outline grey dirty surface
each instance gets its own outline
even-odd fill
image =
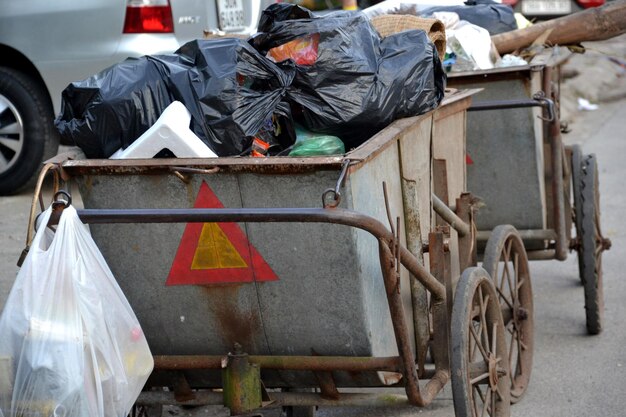
[[[625,239],[623,209],[626,205],[626,165],[624,161],[626,153],[626,100],[618,96],[606,101],[597,100],[601,108],[593,112],[577,112],[570,99],[583,95],[571,90],[570,79],[564,84],[563,107],[573,107],[568,114],[573,131],[564,137],[565,143],[580,143],[585,153],[596,153],[599,161],[602,220],[605,235],[613,241],[613,248],[604,256],[605,330],[600,336],[586,336],[584,321],[583,292],[579,283],[576,256],[572,253],[565,262],[549,261],[531,262],[536,312],[536,327],[535,356],[531,381],[527,394],[512,410],[512,416],[556,417],[575,416],[624,416],[626,408],[626,327],[623,322],[626,317],[626,284],[621,275],[626,268]],[[15,263],[23,248],[32,191],[26,191],[18,195],[0,198],[0,305],[3,306],[18,269]],[[450,389],[448,385],[432,406],[424,410],[407,407],[398,409],[324,408],[318,410],[318,416],[398,416],[421,415],[439,417],[454,415]],[[164,416],[179,416],[183,417],[227,415],[220,407],[206,407],[199,409],[171,409],[165,411]],[[577,84],[593,92],[592,83],[599,83],[598,76],[586,67],[598,61],[580,64]],[[624,82],[621,69],[608,66],[615,87],[597,87],[617,94]],[[612,47],[619,58],[624,59],[626,42],[622,36]],[[599,48],[607,43],[593,43]],[[276,410],[265,415],[279,415]]]
[[[576,122],[577,116],[578,98],[583,98],[594,104],[599,104],[623,100],[626,96],[626,34],[605,41],[599,42],[584,42],[585,53],[573,55],[566,66],[568,74],[564,73],[564,79],[562,84],[561,119],[572,123]]]

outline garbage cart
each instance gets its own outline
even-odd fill
[[[533,58],[529,65],[489,70],[449,74],[449,85],[459,88],[484,88],[476,97],[468,115],[467,132],[468,168],[468,189],[483,200],[484,206],[476,215],[477,235],[484,268],[500,283],[506,281],[507,269],[498,268],[498,260],[514,260],[521,246],[509,239],[506,229],[496,227],[501,224],[513,225],[522,237],[529,259],[549,259],[566,260],[569,251],[577,251],[580,277],[584,289],[587,331],[591,334],[598,334],[602,329],[603,306],[602,279],[602,252],[610,248],[611,242],[601,234],[597,160],[595,154],[583,155],[579,146],[564,146],[560,135],[567,127],[561,124],[559,111],[561,68],[570,54],[562,48],[554,47],[546,50]],[[512,317],[504,320],[515,332],[517,318]],[[520,294],[512,299],[500,299],[503,304],[525,298]],[[572,223],[576,231],[572,235]]]
[[[155,369],[136,405],[148,414],[164,404],[225,404],[233,415],[260,415],[265,407],[285,407],[289,415],[312,412],[314,406],[428,405],[450,380],[457,415],[510,416],[511,372],[503,317],[517,314],[498,305],[496,289],[486,270],[476,267],[474,198],[466,192],[465,120],[474,90],[451,91],[439,108],[424,115],[398,120],[346,155],[302,158],[279,157],[249,158],[117,160],[56,160],[46,165],[39,184],[49,171],[69,186],[77,183],[85,208],[79,211],[138,317],[155,358]],[[405,395],[363,391],[373,387],[404,387]],[[532,309],[520,321],[532,322]]]

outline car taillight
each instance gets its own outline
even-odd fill
[[[577,2],[580,6],[584,8],[588,8],[600,6],[604,4],[606,0],[577,0]]]
[[[128,0],[123,33],[174,33],[174,27],[171,7],[168,0]]]
[[[511,5],[509,6],[514,7],[518,2],[518,0],[502,0],[502,3],[504,4]]]

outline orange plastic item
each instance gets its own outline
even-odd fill
[[[265,157],[268,150],[270,146],[270,144],[256,137],[253,140],[251,154],[252,157]]]
[[[309,66],[315,64],[318,56],[319,34],[314,34],[301,38],[299,38],[269,50],[268,55],[276,62],[280,62],[291,58],[297,65]]]

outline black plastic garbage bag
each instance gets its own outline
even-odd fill
[[[230,39],[200,40],[189,42],[173,54],[129,59],[83,81],[70,84],[64,91],[61,113],[55,122],[60,134],[79,146],[90,159],[108,157],[120,148],[126,148],[155,122],[166,107],[175,100],[181,101],[192,115],[191,129],[219,156],[237,155],[248,151],[253,138],[267,119],[273,117],[279,119],[284,127],[273,145],[280,149],[288,148],[295,140],[289,106],[282,100],[294,76],[294,66],[289,63],[277,65],[261,55],[244,40]]]
[[[418,30],[404,32],[381,39],[367,17],[361,13],[351,13],[339,12],[317,18],[307,14],[305,8],[287,4],[274,4],[263,12],[258,34],[251,41],[262,53],[290,41],[319,33],[316,62],[311,65],[297,65],[295,78],[287,93],[294,104],[294,117],[301,111],[302,122],[309,130],[339,136],[345,143],[347,149],[357,146],[396,119],[421,114],[436,108],[443,99],[446,77],[435,48],[424,31]]]
[[[158,118],[163,110],[175,100],[172,95],[166,80],[162,78],[163,70],[160,60],[147,57],[126,60],[83,81],[70,84],[62,93],[61,113],[55,121],[56,126],[62,136],[81,148],[87,157],[92,158],[108,157],[121,147],[125,148],[150,127]]]
[[[436,12],[453,12],[458,14],[460,19],[484,28],[492,35],[510,31],[517,29],[517,24],[515,18],[513,9],[509,5],[497,3],[491,0],[471,0],[465,2],[465,5],[451,6],[440,6],[428,8],[420,12],[421,16],[427,17]]]
[[[186,74],[170,75],[175,97],[190,97],[184,102],[198,125],[191,128],[199,136],[208,138],[208,145],[220,156],[244,154],[249,149],[253,138],[257,134],[266,121],[274,115],[281,121],[282,134],[277,136],[270,145],[275,146],[277,151],[286,148],[295,142],[295,134],[289,106],[284,100],[287,88],[291,83],[295,75],[295,68],[291,62],[277,65],[261,55],[244,40],[236,39],[222,39],[218,40],[201,40],[188,43],[176,51],[190,68]]]

